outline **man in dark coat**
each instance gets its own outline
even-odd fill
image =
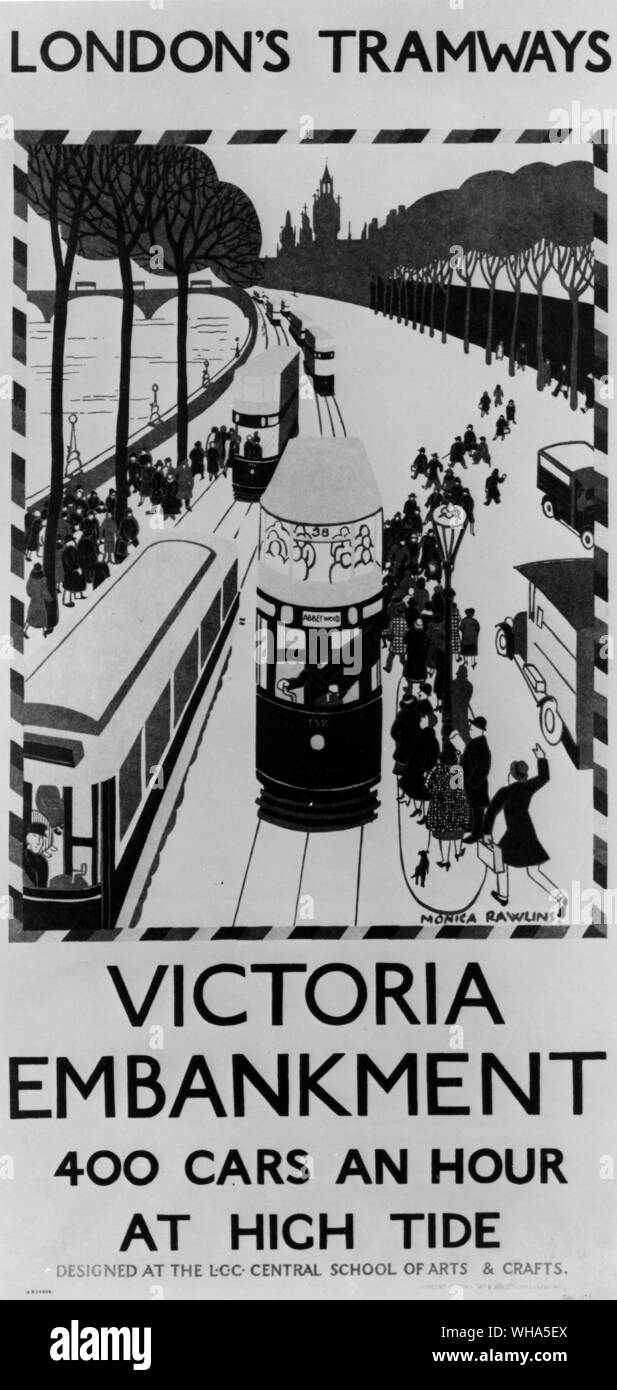
[[[423,446],[419,449],[418,453],[411,466],[411,475],[413,479],[417,478],[419,474],[423,474],[426,472],[427,464],[427,456],[425,447]]]
[[[45,843],[45,839],[41,832],[41,827],[39,823],[33,822],[28,826],[25,846],[23,852],[23,867],[24,875],[32,886],[39,888],[47,887],[49,875],[49,863],[43,851]]]
[[[456,436],[454,441],[451,446],[449,453],[449,461],[451,465],[460,464],[466,468],[464,457],[465,449],[461,436]]]
[[[121,562],[125,560],[130,546],[136,547],[138,545],[139,531],[139,524],[129,508],[120,522],[118,539],[116,547],[116,561]]]
[[[189,456],[193,477],[199,476],[202,480],[204,477],[204,467],[205,453],[201,441],[197,440],[190,452]]]
[[[436,452],[433,452],[427,465],[426,470],[426,479],[425,488],[434,487],[439,484],[439,479],[440,475],[443,471],[443,466]]]
[[[472,826],[469,835],[465,837],[465,843],[474,843],[482,838],[484,815],[489,803],[488,777],[491,765],[491,755],[486,736],[487,720],[482,716],[476,716],[469,724],[469,740],[462,754],[460,764],[463,774],[465,791],[470,805],[472,816]]]
[[[559,917],[567,904],[567,897],[540,867],[548,861],[549,855],[539,840],[532,821],[529,808],[533,795],[548,783],[550,775],[548,762],[540,745],[536,744],[533,751],[537,761],[536,777],[530,778],[527,763],[520,759],[511,763],[507,785],[499,789],[492,799],[484,817],[484,836],[491,844],[493,827],[499,812],[504,814],[506,829],[499,843],[504,869],[497,874],[497,890],[491,894],[504,907],[509,900],[509,866],[525,868],[529,878],[546,892],[553,900]]]
[[[492,501],[499,505],[501,501],[501,486],[506,480],[506,474],[500,475],[498,468],[494,468],[488,477],[485,484],[485,500],[484,505],[490,505]]]

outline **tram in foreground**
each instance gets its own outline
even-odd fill
[[[24,750],[24,930],[97,931],[131,925],[172,815],[228,655],[239,600],[237,550],[231,543],[214,538],[162,538],[144,546],[76,626],[26,680]]]
[[[232,470],[233,491],[235,499],[252,501],[257,500],[269,483],[289,438],[298,433],[299,386],[299,355],[296,348],[275,348],[253,357],[236,375],[232,419],[237,438],[237,450],[233,457]]]
[[[382,586],[382,502],[365,449],[357,438],[302,438],[291,442],[261,503],[256,618],[257,697],[256,769],[261,788],[258,802],[260,819],[303,831],[327,831],[361,825],[375,818],[379,804],[377,790],[381,775],[382,704],[380,645],[383,611]]]

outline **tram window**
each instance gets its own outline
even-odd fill
[[[301,677],[305,669],[306,659],[306,647],[305,634],[302,629],[283,628],[284,640],[277,640],[277,656],[275,670],[275,693],[277,697],[288,702],[301,705],[305,704],[305,689],[302,684],[289,688],[288,683]]]
[[[200,657],[202,668],[207,659],[214,641],[220,629],[220,594],[217,594],[201,623],[201,650]]]
[[[260,688],[267,689],[268,660],[269,652],[269,633],[267,621],[262,617],[258,616],[256,625],[255,652],[255,657],[257,668],[257,677]]]
[[[50,880],[50,887],[61,887],[74,890],[89,886],[98,880],[98,861],[96,877],[94,872],[95,852],[93,840],[95,828],[93,815],[94,809],[93,788],[78,781],[69,792],[71,811],[71,837],[70,854],[66,854],[65,870],[70,866],[70,874],[63,873],[61,881]],[[53,869],[56,874],[61,866],[59,865]],[[98,795],[96,788],[94,798]]]
[[[308,633],[287,628],[285,632],[285,643],[277,651],[275,689],[277,697],[310,708],[324,708],[331,705],[350,704],[360,699],[361,638],[359,629],[338,630],[309,629]]]
[[[237,592],[238,572],[238,566],[237,561],[235,561],[225,577],[223,583],[223,615],[226,616]]]
[[[176,667],[174,675],[174,723],[177,724],[197,682],[198,668],[198,635],[195,633]]]
[[[120,839],[123,839],[130,824],[140,805],[142,794],[141,761],[141,731],[120,768],[119,779],[119,827]]]
[[[148,779],[154,775],[152,769],[158,767],[162,761],[165,750],[170,740],[171,722],[171,693],[169,683],[157,701],[146,722],[145,730],[146,746],[146,775]]]
[[[371,666],[370,676],[371,678],[371,690],[374,691],[380,688],[381,682],[381,665],[379,660]]]

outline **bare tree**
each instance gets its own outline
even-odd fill
[[[155,149],[149,146],[102,145],[96,148],[93,176],[93,190],[87,214],[82,217],[78,247],[79,254],[91,259],[118,258],[122,287],[122,307],[118,404],[116,420],[115,457],[116,516],[119,522],[126,511],[129,496],[128,453],[132,343],[134,313],[133,254],[140,245],[151,218],[156,215],[160,194],[154,173]]]
[[[51,470],[43,558],[43,566],[51,601],[48,607],[48,627],[54,628],[59,620],[55,573],[58,525],[62,507],[64,475],[64,362],[70,285],[82,222],[90,207],[93,190],[92,177],[95,153],[94,146],[48,145],[41,142],[30,147],[28,173],[28,197],[32,208],[49,222],[55,274],[55,303],[52,336],[51,384]]]
[[[509,375],[514,376],[516,368],[516,348],[520,302],[521,287],[523,278],[527,270],[529,259],[529,248],[525,247],[513,251],[506,257],[505,268],[508,279],[514,294],[514,302],[512,318],[509,355]]]
[[[548,237],[542,237],[539,241],[535,242],[530,249],[527,271],[527,275],[536,293],[537,299],[537,316],[536,339],[537,371],[536,384],[538,390],[542,390],[544,385],[544,354],[543,299],[544,285],[552,264],[552,244]]]
[[[552,262],[560,281],[570,300],[571,312],[570,392],[570,405],[572,410],[578,409],[578,355],[579,333],[579,301],[582,294],[591,284],[594,261],[592,241],[579,245],[554,245],[552,255]]]
[[[140,263],[159,273],[176,275],[178,288],[177,353],[177,446],[179,459],[186,457],[188,442],[188,407],[187,355],[189,274],[208,267],[228,283],[239,285],[250,283],[257,277],[261,244],[261,229],[257,214],[248,196],[234,185],[219,181],[212,163],[199,149],[187,147],[157,147],[155,167],[159,196],[149,221],[148,237],[133,257]],[[160,262],[150,259],[153,246],[162,252]]]

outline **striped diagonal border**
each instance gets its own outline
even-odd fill
[[[594,573],[594,675],[593,718],[594,722],[593,767],[594,841],[593,866],[594,883],[602,893],[610,884],[608,845],[608,688],[609,636],[608,618],[609,566],[609,496],[608,463],[609,432],[607,379],[609,370],[608,341],[607,189],[608,173],[608,144],[605,136],[602,141],[595,141],[593,149],[594,173],[594,366],[595,390],[594,419],[595,520]],[[594,924],[587,934],[607,934],[606,913],[595,911]]]
[[[385,128],[381,129],[337,128],[306,128],[306,122],[301,122],[289,129],[269,128],[226,130],[205,129],[164,131],[56,130],[20,130],[15,133],[15,141],[25,148],[34,143],[107,144],[157,144],[172,145],[195,144],[269,145],[283,143],[310,145],[363,143],[390,144],[446,143],[451,144],[489,143],[528,144],[563,143],[571,133],[571,128],[507,129],[489,127],[443,130],[424,128]],[[602,144],[603,132],[592,132],[583,137],[583,143]]]
[[[120,932],[23,933],[22,894],[23,703],[24,541],[25,483],[24,439],[26,415],[27,151],[33,143],[148,144],[339,144],[502,143],[539,144],[565,141],[571,133],[569,128],[557,132],[551,128],[512,130],[482,127],[444,131],[414,128],[370,130],[352,129],[310,129],[299,126],[288,130],[269,128],[228,131],[203,130],[169,131],[24,130],[15,132],[14,187],[13,322],[13,379],[11,485],[11,716],[9,844],[11,915],[10,940],[116,940]],[[594,219],[594,274],[595,376],[594,437],[596,488],[596,542],[594,550],[594,617],[595,621],[593,798],[594,804],[593,879],[600,891],[609,884],[607,767],[608,763],[608,411],[607,401],[608,353],[607,179],[608,173],[608,137],[603,130],[584,137],[593,147],[595,186]],[[266,926],[259,928],[185,928],[148,929],[139,934],[140,941],[204,939],[265,939],[273,928]],[[413,926],[367,927],[364,939],[392,937],[415,939],[422,929]],[[479,926],[443,928],[437,936],[475,937],[489,935],[490,928]],[[599,910],[584,937],[606,937],[606,918]],[[563,931],[514,929],[509,939],[527,939],[529,935],[560,937]],[[308,928],[314,938],[344,937],[347,928]],[[308,929],[290,928],[291,938]]]
[[[11,646],[10,685],[9,894],[10,901],[9,940],[31,939],[23,933],[22,887],[23,803],[24,599],[25,436],[26,428],[27,232],[27,150],[16,146],[13,165],[13,237],[12,356],[13,396],[12,404],[10,533],[11,539],[10,570],[10,642]]]

